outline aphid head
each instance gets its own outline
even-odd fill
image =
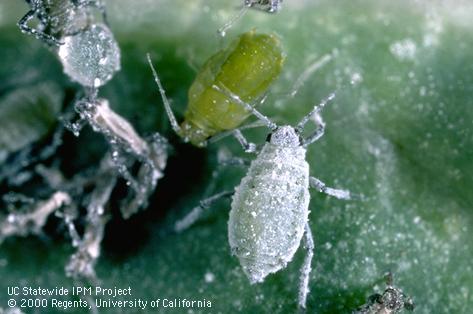
[[[276,129],[268,135],[268,141],[272,144],[277,146],[286,147],[296,147],[300,146],[300,137],[297,131],[293,127],[289,126],[281,126]]]

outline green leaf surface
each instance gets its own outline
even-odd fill
[[[312,174],[333,187],[346,188],[361,196],[359,200],[340,201],[312,191],[310,222],[316,243],[308,306],[309,313],[347,313],[365,302],[369,295],[384,290],[383,274],[390,269],[394,274],[396,285],[413,298],[416,305],[415,313],[468,313],[473,306],[473,224],[473,36],[473,6],[467,1],[381,1],[369,0],[319,1],[287,0],[277,16],[251,11],[230,30],[225,41],[255,27],[261,32],[274,31],[280,36],[287,53],[286,65],[261,111],[281,123],[295,123],[317,102],[336,89],[337,97],[322,113],[327,124],[325,137],[307,150]],[[201,66],[221,46],[215,32],[236,12],[237,1],[163,0],[133,1],[107,1],[110,24],[122,50],[122,71],[100,91],[115,110],[126,116],[141,133],[159,131],[170,139],[175,148],[164,178],[159,183],[149,209],[126,221],[116,215],[107,227],[103,252],[96,269],[104,287],[132,288],[132,298],[210,300],[213,308],[193,308],[192,313],[295,313],[299,270],[305,252],[301,249],[287,268],[268,277],[263,284],[250,285],[235,257],[231,256],[227,238],[228,201],[220,201],[193,227],[180,234],[170,232],[171,227],[204,197],[237,185],[245,170],[224,168],[215,179],[211,175],[217,164],[216,154],[220,148],[245,157],[235,140],[228,138],[201,150],[184,144],[172,133],[145,57],[146,52],[150,52],[177,115],[181,119],[186,105],[188,88],[196,75],[190,64]],[[14,24],[27,11],[26,4],[3,0],[0,7],[0,93],[23,88],[24,83],[54,82],[70,92],[78,86],[67,81],[52,53],[34,39],[20,33]],[[75,283],[64,276],[63,267],[72,251],[67,239],[51,228],[45,231],[50,240],[30,238],[7,240],[0,248],[0,307],[7,308],[7,286],[72,287]],[[312,74],[293,99],[286,96],[301,73],[324,55],[331,60]],[[79,153],[70,163],[81,162],[94,152],[94,145],[84,145],[87,141],[71,137],[68,145]],[[160,308],[142,313],[191,313],[188,308]],[[254,142],[263,143],[267,131],[258,129],[246,132]],[[140,311],[104,308],[100,313],[136,313]],[[62,312],[51,307],[39,313]],[[68,313],[82,313],[86,310],[69,310]],[[23,309],[25,313],[38,313],[32,309]],[[361,81],[351,86],[352,79]]]

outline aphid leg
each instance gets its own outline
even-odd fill
[[[304,241],[304,247],[306,251],[306,255],[304,261],[301,271],[299,290],[298,304],[300,309],[306,309],[306,302],[307,296],[309,292],[309,282],[311,270],[311,264],[314,253],[314,243],[312,233],[310,227],[307,222],[305,226]]]
[[[217,161],[219,162],[219,166],[228,166],[243,167],[247,168],[250,164],[250,160],[244,158],[233,156],[234,157],[230,157]]]
[[[316,178],[311,176],[309,179],[309,183],[311,187],[325,194],[335,197],[339,199],[344,199],[348,200],[351,199],[351,194],[348,190],[336,189],[329,187],[328,187],[320,180]]]
[[[209,139],[207,140],[207,144],[211,144],[216,142],[228,136],[234,136],[234,130],[229,130],[221,132],[218,134],[213,136]],[[255,121],[239,127],[238,130],[242,131],[243,130],[266,126],[266,124],[261,121],[257,120],[258,121]]]
[[[314,113],[314,121],[316,122],[317,126],[316,130],[311,134],[304,139],[302,141],[302,146],[305,147],[315,142],[321,138],[324,134],[325,130],[325,123],[322,118],[320,114],[316,113],[315,115]]]
[[[181,131],[181,129],[177,122],[177,121],[171,108],[170,103],[167,97],[166,96],[165,91],[158,76],[157,72],[154,67],[152,63],[151,58],[149,53],[147,53],[147,59],[152,71],[154,78],[159,90],[164,106],[172,127],[175,132],[179,134]]]
[[[322,100],[319,104],[315,105],[311,111],[307,115],[303,117],[297,125],[296,128],[301,134],[303,130],[308,121],[314,116],[316,122],[318,126],[316,130],[310,135],[303,140],[302,146],[306,147],[321,138],[324,134],[325,124],[322,118],[319,113],[320,113],[327,103],[335,98],[335,93],[331,93],[328,97]]]
[[[231,28],[236,22],[237,21],[245,15],[249,7],[249,6],[246,5],[242,7],[239,12],[235,15],[225,24],[220,28],[219,28],[217,32],[220,37],[221,38],[225,37],[227,30]]]
[[[258,151],[257,146],[257,145],[247,140],[239,129],[235,129],[233,133],[234,136],[238,141],[246,153],[255,153]]]
[[[278,126],[267,117],[254,108],[254,107],[240,99],[238,95],[235,94],[227,88],[225,86],[221,86],[213,85],[212,88],[229,97],[235,101],[235,102],[243,107],[249,111],[254,115],[261,121],[271,130],[275,130]]]
[[[38,4],[37,0],[33,0],[31,3],[32,8],[19,20],[17,24],[21,31],[28,34],[32,35],[38,39],[45,42],[49,45],[54,45],[58,46],[62,43],[54,37],[38,30],[34,28],[28,27],[28,22],[33,19],[37,12],[39,4]]]
[[[180,232],[188,228],[196,222],[202,215],[204,209],[208,209],[213,204],[223,198],[231,196],[234,194],[234,190],[230,191],[224,191],[216,194],[208,198],[201,201],[198,206],[194,208],[182,219],[176,222],[174,229],[176,232]]]

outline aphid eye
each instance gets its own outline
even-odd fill
[[[272,133],[269,133],[266,138],[266,142],[270,142],[271,140]]]

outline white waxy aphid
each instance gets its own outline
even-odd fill
[[[73,80],[85,87],[97,88],[107,83],[120,68],[120,51],[117,43],[107,25],[105,7],[101,0],[26,0],[31,8],[18,23],[21,31],[32,35],[51,46],[56,48],[65,73]],[[98,21],[93,12],[93,7],[102,13],[102,22]],[[36,27],[29,27],[28,22],[34,18],[38,19]]]
[[[308,207],[310,198],[309,189],[309,166],[305,159],[306,149],[299,144],[299,137],[291,126],[285,126],[277,129],[271,136],[270,142],[266,143],[257,157],[251,164],[247,173],[235,191],[228,224],[229,242],[233,253],[237,256],[244,271],[252,283],[261,282],[269,274],[284,268],[291,259],[298,248],[304,232],[304,227],[308,219]]]
[[[318,128],[305,139],[300,135],[306,123],[324,107],[326,103],[334,98],[332,94],[302,119],[296,127],[288,126],[278,126],[223,86],[212,86],[217,90],[231,98],[251,112],[272,130],[265,144],[254,161],[250,165],[248,172],[234,192],[230,191],[222,192],[203,201],[180,221],[176,223],[176,230],[180,231],[188,227],[198,219],[204,209],[222,197],[233,195],[228,226],[229,243],[233,254],[237,256],[244,271],[251,283],[263,282],[267,275],[285,268],[292,259],[304,236],[304,245],[307,252],[301,271],[298,304],[301,309],[305,309],[314,244],[308,221],[310,196],[309,186],[329,195],[342,199],[350,199],[350,192],[327,187],[318,179],[309,175],[309,165],[306,160],[306,147],[323,136],[325,124],[319,116]],[[250,145],[240,132],[239,137],[243,147]]]
[[[120,50],[116,41],[110,29],[104,24],[94,24],[83,31],[73,35],[62,38],[63,44],[59,47],[58,54],[62,64],[65,73],[73,80],[84,86],[97,88],[107,83],[120,68]]]

